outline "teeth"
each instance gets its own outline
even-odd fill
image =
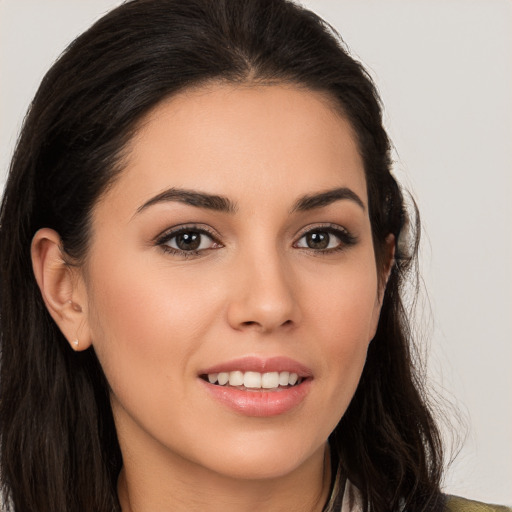
[[[229,380],[229,373],[225,372],[222,372],[218,374],[218,378],[217,379],[219,384],[222,385],[226,385]]]
[[[249,372],[235,371],[225,372],[207,374],[208,381],[212,384],[216,383],[223,386],[229,383],[230,386],[243,386],[252,389],[276,389],[280,386],[292,386],[303,381],[299,378],[297,373],[291,373],[286,371],[280,372],[271,372],[263,373],[248,371]]]
[[[229,385],[232,386],[240,386],[244,384],[244,376],[243,372],[239,371],[231,371],[229,375]]]
[[[279,373],[277,372],[273,372],[269,373],[266,373],[262,375],[261,382],[261,387],[266,389],[277,388],[279,385]]]
[[[245,372],[244,375],[244,379],[243,383],[246,388],[261,388],[261,384],[262,376],[260,373],[256,372]]]
[[[279,375],[279,385],[284,386],[288,385],[289,383],[289,379],[290,373],[286,371],[284,372],[280,372]]]

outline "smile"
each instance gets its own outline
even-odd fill
[[[271,417],[280,415],[298,408],[306,399],[312,387],[313,375],[310,369],[295,361],[285,357],[262,358],[258,357],[246,357],[217,365],[204,370],[198,376],[207,394],[217,403],[238,414],[251,417]]]
[[[300,384],[303,379],[297,373],[285,371],[279,372],[269,372],[263,373],[251,371],[244,372],[239,370],[228,372],[210,373],[202,377],[208,380],[210,384],[216,384],[222,386],[236,387],[239,389],[258,389],[275,390],[288,388]]]

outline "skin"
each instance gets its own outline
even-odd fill
[[[124,512],[200,510],[221,511],[320,511],[328,497],[330,478],[326,441],[346,409],[356,389],[380,313],[382,290],[375,261],[363,165],[351,127],[322,94],[283,85],[260,86],[216,84],[181,93],[159,105],[145,118],[128,149],[124,172],[94,207],[91,244],[85,264],[77,269],[64,266],[57,233],[45,228],[35,236],[32,249],[35,273],[48,309],[75,350],[94,347],[112,389],[112,405],[125,465],[119,479],[119,496]],[[264,357],[287,356],[311,369],[310,390],[302,402],[288,412],[270,417],[250,417],[224,406],[207,394],[199,375],[202,369],[247,355]],[[141,209],[148,201],[172,187],[225,196],[233,203],[235,212],[221,212],[176,201],[159,201]],[[209,230],[214,237],[203,235],[200,251],[188,254],[165,251],[176,239],[161,243],[161,234],[180,225]],[[363,204],[347,197],[307,211],[292,211],[299,198],[341,187],[349,188]],[[355,243],[331,233],[327,253],[308,246],[305,232],[324,233],[327,225],[349,232]]]

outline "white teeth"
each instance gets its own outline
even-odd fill
[[[237,371],[213,373],[207,375],[208,381],[212,384],[216,383],[223,386],[229,383],[230,386],[238,387],[243,386],[252,389],[276,389],[280,386],[284,387],[288,386],[292,386],[302,381],[299,377],[297,373],[291,373],[286,371],[280,372],[271,372],[263,373],[249,371],[245,372]]]
[[[275,388],[279,386],[279,373],[277,372],[269,372],[271,373],[266,373],[262,375],[261,382],[261,387],[267,389]]]
[[[279,375],[279,385],[284,386],[288,385],[289,383],[289,372],[285,371],[286,372],[280,372]]]
[[[260,373],[254,372],[245,372],[244,376],[244,380],[243,383],[246,388],[261,388],[261,383],[262,377]]]
[[[229,373],[225,372],[220,372],[218,375],[218,383],[221,385],[226,385],[229,380]]]
[[[244,376],[243,372],[239,371],[231,371],[229,375],[229,385],[232,386],[242,386],[244,383]]]

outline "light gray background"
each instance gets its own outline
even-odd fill
[[[395,145],[395,173],[416,199],[421,210],[425,234],[422,250],[422,271],[428,295],[421,296],[419,321],[424,332],[430,333],[429,357],[431,378],[444,395],[456,403],[469,426],[464,446],[446,477],[446,491],[476,499],[512,504],[512,203],[512,1],[506,0],[310,0],[304,2],[338,29],[356,57],[361,59],[375,79],[384,101],[386,124]],[[120,0],[0,0],[0,179],[3,183],[10,156],[25,111],[45,71],[70,41]],[[456,432],[464,436],[464,428],[457,427]]]

